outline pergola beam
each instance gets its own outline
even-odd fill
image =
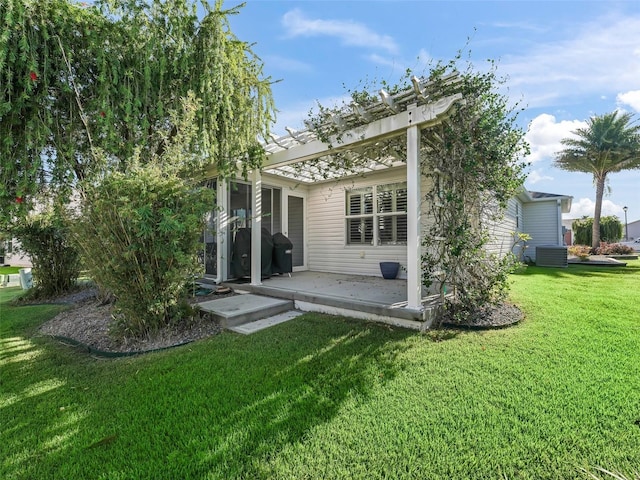
[[[378,141],[387,138],[404,135],[408,127],[416,125],[421,129],[431,124],[436,124],[440,122],[440,117],[444,116],[452,107],[455,103],[462,99],[462,94],[456,94],[425,105],[411,105],[406,110],[346,131],[342,134],[339,140],[335,137],[331,138],[331,145],[319,140],[312,140],[307,143],[283,150],[271,153],[264,162],[263,168],[267,168],[302,162],[345,151],[359,145]]]

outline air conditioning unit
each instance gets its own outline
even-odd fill
[[[553,267],[568,267],[568,258],[567,247],[550,245],[551,246],[536,246],[536,266]]]

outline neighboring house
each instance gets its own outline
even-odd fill
[[[628,239],[629,241],[634,240],[640,238],[640,220],[635,220],[637,221],[629,222],[626,226],[626,232],[628,232]],[[623,230],[623,238],[625,233]],[[623,228],[625,227],[623,224]]]
[[[573,218],[564,218],[562,221],[565,232],[565,244],[568,245],[573,245],[574,232],[573,231],[573,222],[577,219]]]
[[[536,246],[561,246],[566,244],[561,214],[570,212],[573,197],[564,195],[528,191],[518,196],[523,201],[523,222],[522,231],[529,234],[532,238],[527,244],[528,248],[524,255],[536,260]]]
[[[261,170],[251,172],[249,179],[220,182],[211,179],[209,186],[217,191],[217,205],[207,220],[208,228],[204,235],[206,246],[204,257],[207,276],[218,283],[233,278],[232,252],[235,233],[241,228],[251,228],[250,244],[250,275],[253,286],[261,284],[261,232],[265,229],[271,233],[282,232],[293,244],[293,271],[305,270],[359,275],[380,276],[379,261],[398,261],[403,267],[402,277],[407,279],[407,309],[422,309],[421,239],[426,229],[422,199],[429,186],[420,169],[420,132],[440,122],[461,98],[460,94],[432,101],[421,93],[419,85],[414,91],[404,92],[391,98],[382,94],[382,102],[366,109],[355,107],[351,116],[368,119],[366,124],[345,131],[335,145],[325,144],[309,131],[297,132],[289,129],[289,135],[274,139],[265,146],[267,157]],[[535,256],[535,245],[562,245],[561,213],[570,210],[571,197],[523,191],[509,203],[506,219],[495,230],[495,240],[489,248],[503,254],[511,250],[515,231],[528,233],[532,238],[526,255]],[[350,170],[339,168],[327,171],[327,160],[330,155],[362,156],[367,146],[380,141],[396,141],[400,154],[385,161],[370,161]],[[347,115],[335,121],[349,125],[352,118]]]
[[[536,246],[559,246],[566,245],[562,214],[570,212],[572,200],[571,196],[523,190],[517,196],[509,200],[508,206],[503,219],[492,230],[492,240],[487,247],[490,251],[500,254],[505,254],[512,250],[519,258],[536,261]],[[514,232],[529,234],[531,238],[526,244],[525,250],[521,253],[522,243],[514,245]]]
[[[7,240],[4,245],[4,264],[13,266],[24,267],[31,267],[32,265],[30,260],[28,256],[24,253],[20,252],[18,248],[19,244],[15,239],[11,240]]]

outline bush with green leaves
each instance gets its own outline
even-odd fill
[[[112,172],[96,185],[87,187],[86,197],[81,216],[74,229],[75,237],[81,248],[91,276],[101,288],[110,292],[115,296],[118,312],[118,329],[122,334],[142,335],[173,322],[178,322],[184,309],[183,296],[185,282],[202,272],[197,260],[204,215],[213,206],[213,194],[211,190],[197,186],[156,162],[143,166],[133,166],[125,172]]]
[[[472,321],[480,312],[503,301],[506,295],[508,274],[520,264],[512,253],[500,256],[488,250],[491,226],[501,222],[505,214],[508,202],[523,186],[525,164],[520,160],[529,152],[523,130],[516,125],[517,110],[498,88],[503,81],[498,77],[495,67],[484,73],[475,71],[472,66],[460,74],[458,82],[448,82],[446,73],[454,67],[442,67],[432,73],[432,81],[446,94],[462,93],[464,99],[442,122],[423,131],[421,139],[424,146],[422,161],[422,175],[428,179],[431,186],[425,193],[427,227],[423,241],[422,267],[425,285],[439,284],[442,292],[446,285],[452,286],[455,295],[446,297],[445,306],[451,316],[462,322]]]
[[[577,257],[582,260],[586,260],[591,253],[591,247],[587,245],[574,244],[568,247],[568,253]]]
[[[12,228],[11,232],[15,237],[20,239],[21,250],[29,256],[33,267],[32,271],[34,283],[34,290],[29,294],[32,298],[49,297],[57,296],[70,291],[75,287],[80,270],[80,255],[73,242],[65,213],[55,209],[32,215],[28,217],[22,222]]]
[[[600,238],[602,242],[613,243],[620,241],[623,235],[623,226],[619,219],[615,216],[603,216],[600,220]],[[583,217],[572,222],[572,229],[574,233],[574,244],[591,245],[592,240],[593,218]]]

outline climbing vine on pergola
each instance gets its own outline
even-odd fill
[[[470,67],[460,74],[456,69],[457,59],[449,64],[437,64],[425,78],[420,79],[408,73],[403,83],[395,86],[384,84],[377,97],[362,90],[351,92],[351,105],[334,108],[320,106],[318,114],[311,116],[306,126],[320,139],[330,144],[335,153],[297,166],[299,171],[313,172],[320,179],[333,178],[338,171],[341,175],[372,171],[374,164],[392,166],[407,158],[407,143],[404,136],[384,137],[351,149],[342,149],[343,135],[357,136],[358,129],[377,119],[401,111],[403,101],[420,102],[436,104],[443,99],[459,99],[443,118],[422,128],[420,135],[419,157],[423,184],[428,185],[420,200],[425,214],[420,268],[424,285],[437,285],[444,298],[448,288],[456,294],[445,296],[450,315],[463,322],[487,306],[503,299],[507,275],[515,265],[514,255],[492,255],[485,248],[490,238],[490,229],[503,215],[509,199],[516,194],[523,184],[525,164],[522,159],[528,152],[523,130],[516,126],[517,107],[510,107],[507,98],[497,90],[503,81],[498,78],[493,63],[487,72],[477,72]]]

